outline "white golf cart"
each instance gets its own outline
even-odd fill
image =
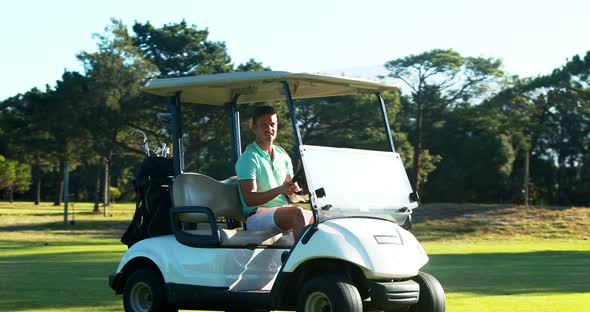
[[[145,87],[146,92],[168,97],[167,105],[172,117],[174,177],[170,186],[172,197],[171,218],[174,235],[149,238],[136,243],[124,255],[115,273],[111,274],[108,282],[118,295],[122,293],[125,311],[176,311],[182,309],[241,311],[295,310],[300,311],[421,311],[436,312],[445,310],[445,294],[440,284],[433,276],[419,271],[429,261],[425,251],[410,231],[412,209],[417,207],[418,196],[412,190],[399,155],[395,151],[381,93],[396,87],[362,79],[282,72],[241,72],[224,74],[152,80]],[[221,182],[202,174],[185,172],[181,105],[196,103],[225,106],[231,122],[231,136],[234,162],[240,157],[241,149],[238,105],[263,101],[282,100],[288,105],[296,143],[302,162],[304,176],[296,174],[299,183],[307,185],[315,223],[306,227],[300,239],[294,243],[291,235],[243,229],[241,225],[245,220],[241,207],[235,176]],[[351,95],[375,94],[379,102],[388,144],[388,151],[377,151],[304,145],[300,135],[293,100]],[[224,220],[236,220],[240,222],[220,222]]]

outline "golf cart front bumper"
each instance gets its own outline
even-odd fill
[[[116,294],[121,294],[123,289],[122,280],[123,273],[113,273],[109,275],[109,286],[114,290]]]
[[[412,280],[406,280],[408,281],[392,282],[370,282],[370,286],[371,308],[375,308],[395,311],[396,310],[404,311],[409,307],[418,303],[420,289],[419,284]]]

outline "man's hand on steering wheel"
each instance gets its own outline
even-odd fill
[[[308,194],[308,190],[305,175],[305,173],[302,167],[303,166],[298,166],[297,170],[296,170],[292,179],[291,180],[292,182],[297,184],[299,186],[299,190],[296,191],[295,194],[300,195]]]

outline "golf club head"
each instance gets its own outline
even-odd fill
[[[144,151],[147,156],[150,156],[150,150],[148,142],[147,136],[144,131],[138,130],[133,130],[132,133],[132,135],[134,135],[138,137],[141,136],[143,139],[143,143]]]
[[[157,118],[162,121],[169,122],[171,119],[171,114],[169,113],[165,113],[161,112],[156,114]]]
[[[143,138],[144,142],[147,142],[147,135],[143,131],[134,129],[136,130],[134,130],[131,131],[131,134],[137,137],[139,137]]]
[[[161,128],[163,129],[158,130],[158,134],[163,136],[167,138],[170,136],[170,135],[167,129],[165,128]]]

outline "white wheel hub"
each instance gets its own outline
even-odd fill
[[[131,308],[135,311],[141,312],[145,312],[149,311],[151,307],[153,302],[152,291],[150,287],[146,283],[142,282],[137,282],[132,288],[130,294],[130,302]]]
[[[324,293],[320,292],[314,292],[309,294],[306,300],[305,305],[305,312],[328,312],[335,311],[332,309],[332,305],[328,297]]]

